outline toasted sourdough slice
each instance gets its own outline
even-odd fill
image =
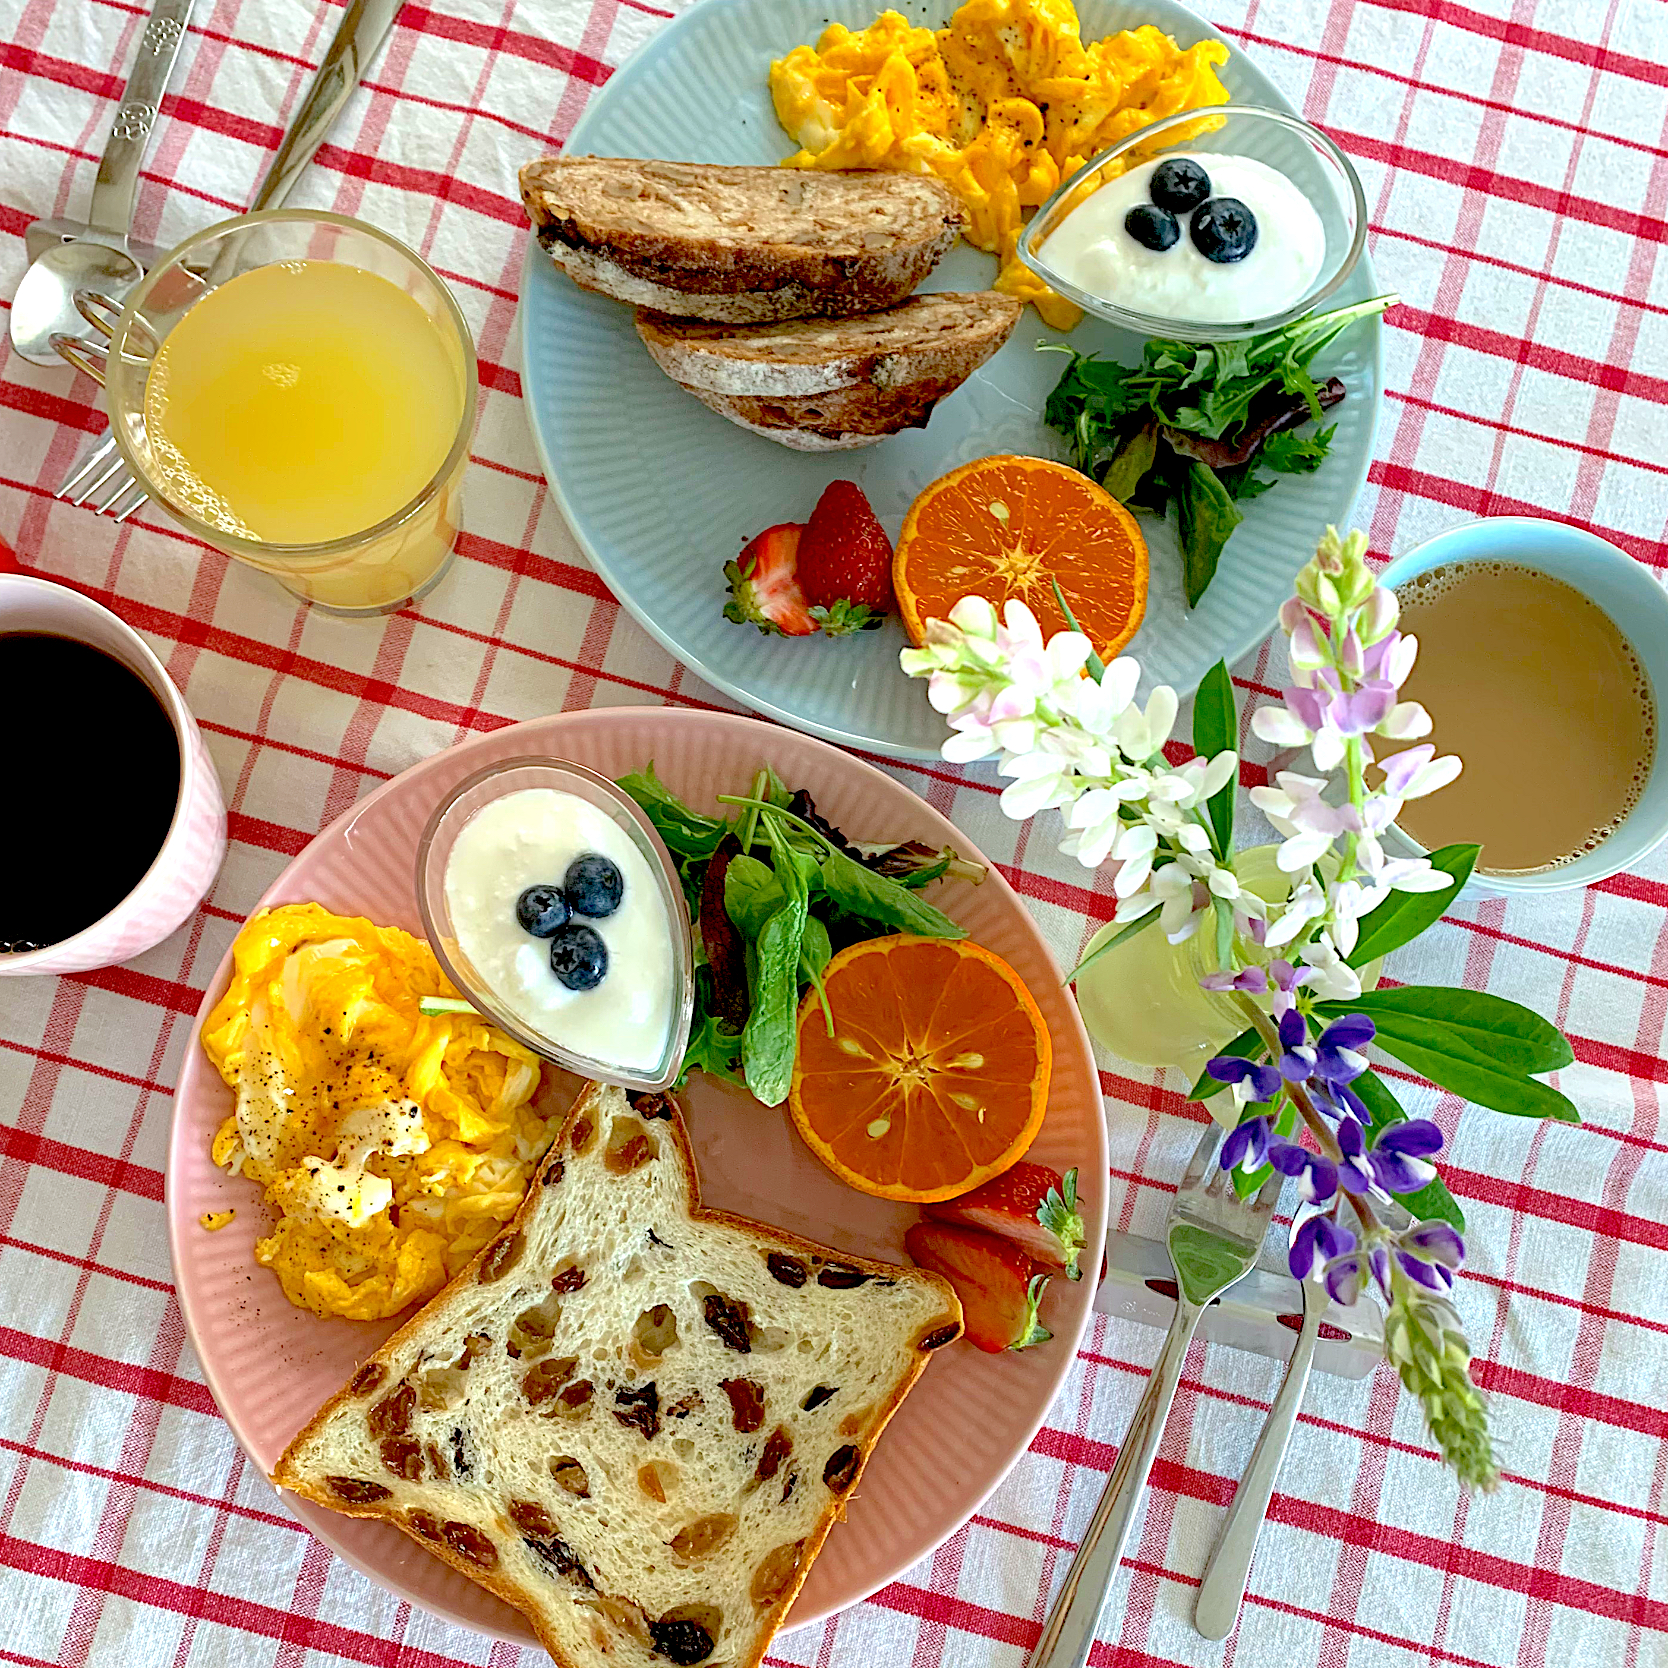
[[[907,427],[924,427],[935,405],[1003,345],[1021,314],[1022,304],[1009,296],[990,292],[938,292],[912,297],[889,309],[854,318],[803,320],[733,327],[638,311],[637,330],[659,367],[695,397],[728,419],[789,447],[802,450],[838,450],[870,444]]]
[[[886,308],[910,293],[960,234],[963,213],[952,191],[934,177],[872,171],[826,172],[763,166],[727,166],[582,156],[542,159],[522,167],[521,194],[539,242],[576,283],[614,298],[679,316],[743,323],[816,315],[839,316]]]
[[[290,1444],[274,1472],[274,1482],[332,1509],[391,1522],[528,1616],[543,1645],[564,1668],[659,1668],[708,1660],[754,1668],[854,1487],[883,1428],[936,1349],[960,1334],[960,1304],[935,1275],[831,1252],[773,1228],[702,1208],[688,1139],[671,1100],[592,1086],[572,1111],[514,1222],[452,1284],[384,1344]]]

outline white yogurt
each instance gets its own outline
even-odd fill
[[[661,1062],[672,1026],[673,939],[654,871],[630,836],[603,811],[578,796],[553,789],[533,788],[511,793],[483,807],[461,830],[448,857],[444,879],[446,902],[459,949],[507,1009],[536,1032],[564,1048],[628,1070],[650,1070]],[[608,953],[608,973],[592,991],[574,991],[563,986],[549,966],[549,939],[535,938],[520,925],[515,908],[520,893],[536,883],[560,886],[571,861],[586,853],[600,853],[615,863],[625,883],[619,909],[604,919],[572,917],[600,934]]]
[[[1310,201],[1285,175],[1253,158],[1213,152],[1174,152],[1138,166],[1095,191],[1066,218],[1040,248],[1041,260],[1078,289],[1135,312],[1199,322],[1243,322],[1278,314],[1300,301],[1318,277],[1326,255],[1326,230]],[[1217,263],[1204,258],[1191,241],[1190,226],[1194,211],[1176,215],[1182,235],[1170,249],[1155,252],[1141,244],[1124,228],[1125,215],[1136,205],[1150,202],[1149,181],[1160,162],[1181,159],[1196,161],[1209,174],[1212,197],[1236,197],[1249,208],[1257,223],[1258,237],[1249,254],[1237,262]]]

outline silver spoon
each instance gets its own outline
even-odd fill
[[[59,363],[52,341],[55,334],[82,335],[84,322],[73,301],[77,290],[91,290],[118,300],[142,277],[142,268],[127,247],[141,167],[160,103],[186,30],[193,0],[155,0],[121,103],[114,116],[93,189],[87,226],[72,240],[52,242],[27,269],[12,303],[9,328],[12,345],[22,357],[41,366]]]

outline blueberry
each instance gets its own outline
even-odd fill
[[[528,887],[519,896],[516,903],[517,919],[524,930],[536,937],[547,938],[569,921],[571,911],[568,899],[560,888],[545,883]]]
[[[1146,204],[1138,204],[1127,212],[1124,224],[1126,232],[1139,244],[1154,251],[1161,252],[1174,246],[1180,238],[1180,229],[1176,218],[1165,210]]]
[[[595,919],[607,918],[618,909],[623,893],[623,878],[617,866],[607,857],[594,852],[582,854],[571,863],[564,878],[563,888],[574,913]]]
[[[1257,222],[1250,209],[1240,200],[1230,197],[1217,197],[1209,200],[1192,215],[1190,234],[1195,247],[1204,258],[1218,264],[1231,264],[1245,259],[1256,245],[1258,234]]]
[[[1170,159],[1159,164],[1150,178],[1149,193],[1152,202],[1160,208],[1179,214],[1194,210],[1211,195],[1210,176],[1198,163],[1187,159]]]
[[[552,969],[559,981],[570,990],[583,991],[593,989],[601,983],[608,971],[608,952],[602,937],[592,927],[572,922],[555,930],[550,941],[550,961]]]

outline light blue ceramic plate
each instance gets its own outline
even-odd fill
[[[1005,347],[937,410],[928,426],[857,451],[817,456],[794,453],[732,425],[685,394],[656,368],[636,337],[629,308],[577,289],[530,240],[522,287],[525,397],[547,476],[578,541],[603,579],[656,639],[708,681],[759,711],[838,743],[903,757],[934,756],[945,733],[922,688],[899,673],[896,653],[906,642],[899,625],[841,640],[771,638],[723,619],[723,566],[755,532],[780,520],[803,520],[830,479],[855,478],[894,537],[915,494],[954,466],[996,452],[1065,457],[1039,413],[1064,361],[1035,349],[1043,339],[1133,362],[1140,339],[1090,319],[1062,338],[1028,311]],[[1332,456],[1315,476],[1289,478],[1248,505],[1201,607],[1186,609],[1172,527],[1143,516],[1153,572],[1145,623],[1131,645],[1151,683],[1169,683],[1185,696],[1220,656],[1234,662],[1261,642],[1324,525],[1346,522],[1367,472],[1381,391],[1380,331],[1376,320],[1356,325],[1315,369],[1346,384]],[[637,53],[593,99],[570,138],[568,152],[737,163],[774,163],[793,148],[775,120],[766,85],[771,59],[816,38],[832,15],[863,27],[882,7],[867,0],[700,0]],[[1078,9],[1085,39],[1152,21],[1187,46],[1213,33],[1205,22],[1172,0],[1081,0]],[[962,244],[943,259],[924,289],[987,289],[996,261]],[[1270,80],[1234,49],[1222,76],[1234,100],[1291,109]],[[895,0],[905,14],[938,25],[953,11],[953,0]],[[1340,304],[1377,293],[1366,257],[1337,298]]]

